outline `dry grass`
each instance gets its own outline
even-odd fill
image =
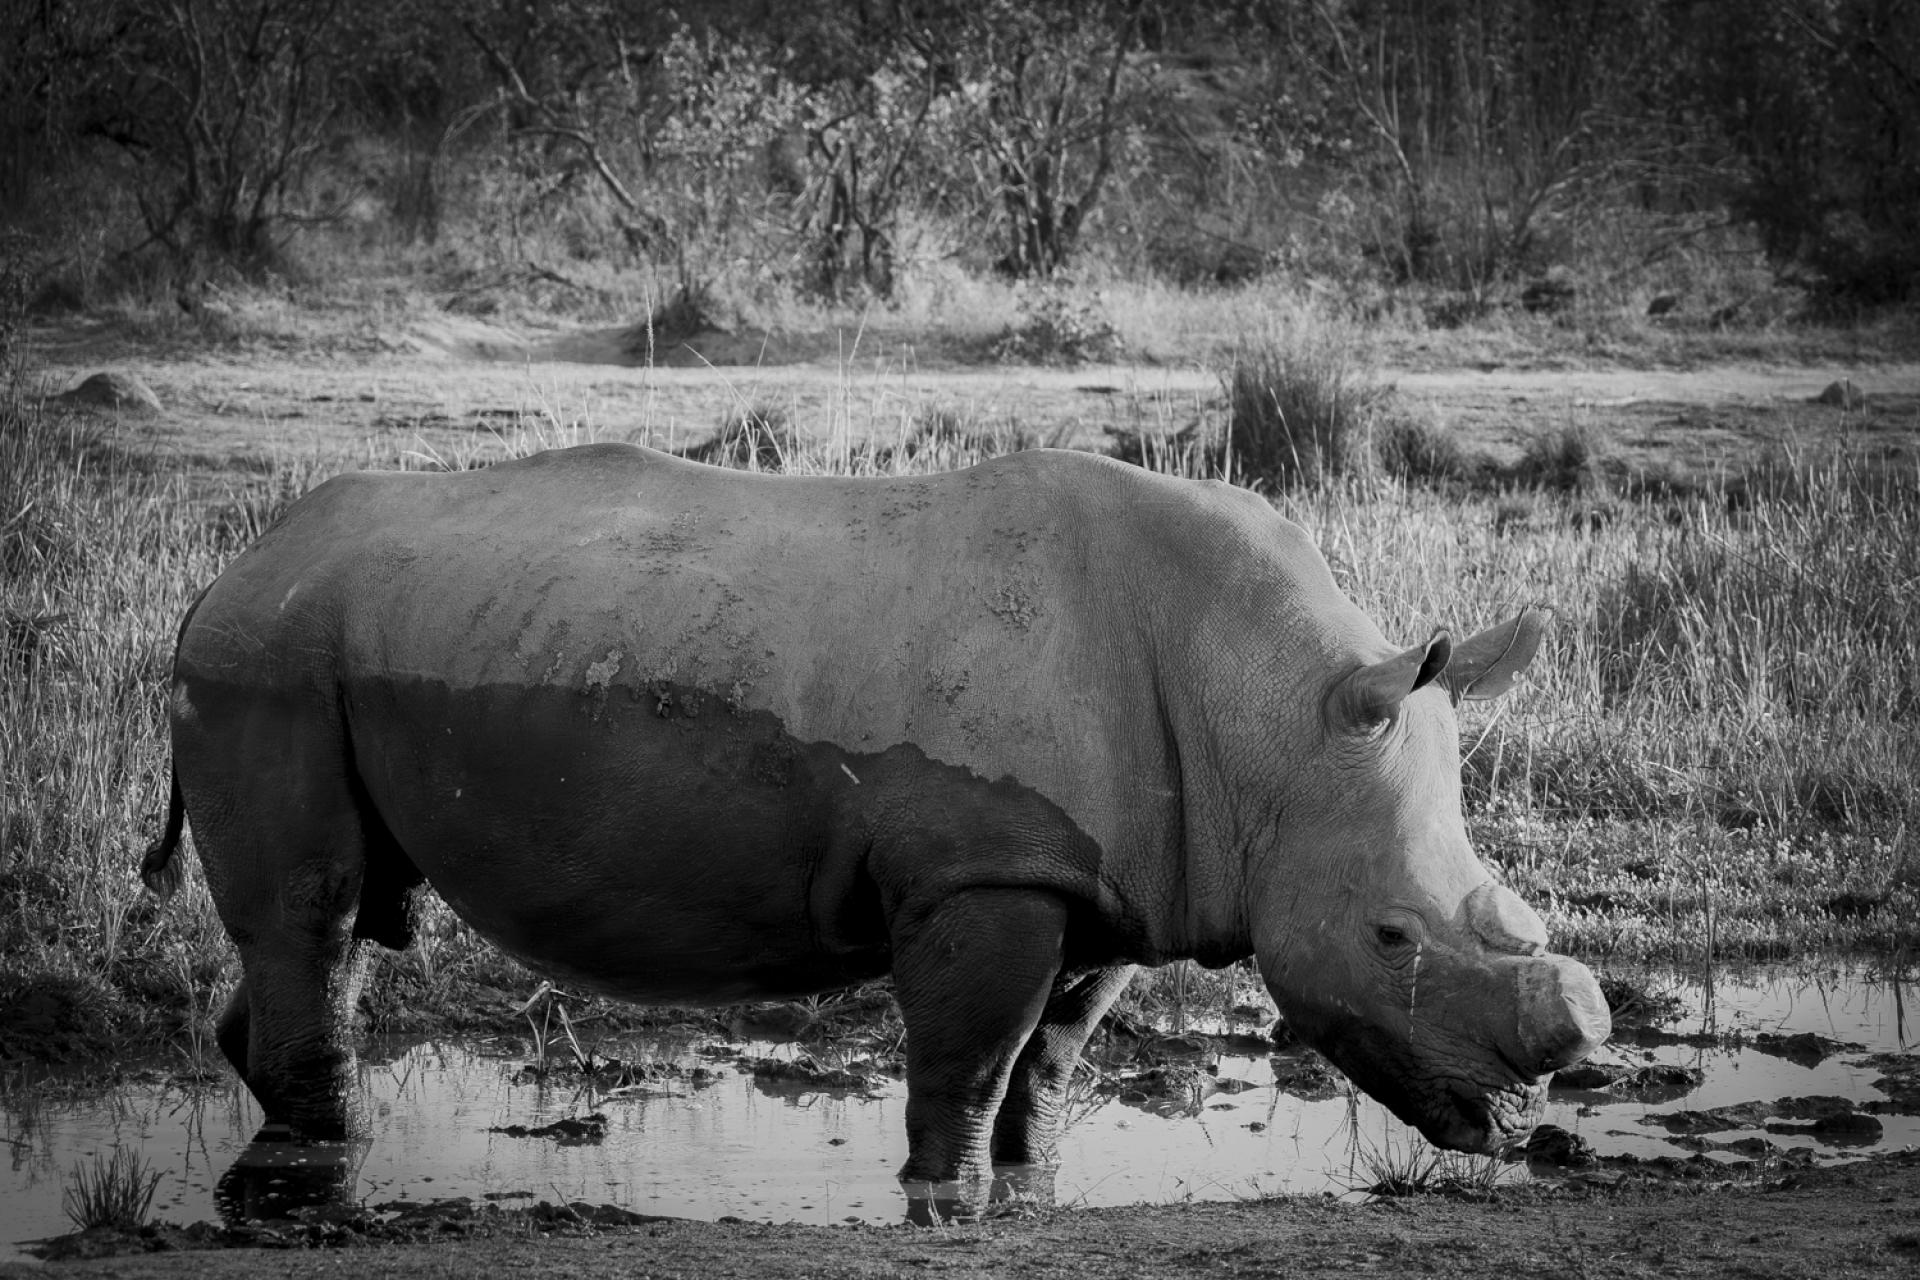
[[[1471,822],[1485,850],[1547,913],[1560,938],[1589,953],[1636,957],[1767,956],[1833,946],[1913,946],[1920,907],[1904,850],[1913,837],[1912,779],[1920,774],[1920,473],[1869,467],[1838,450],[1781,457],[1732,483],[1593,500],[1549,488],[1506,494],[1412,484],[1377,469],[1278,496],[1282,509],[1311,528],[1341,584],[1393,637],[1490,624],[1531,600],[1554,604],[1559,622],[1528,689],[1466,719],[1463,745]],[[85,1044],[89,1027],[144,1025],[196,1045],[209,989],[230,978],[228,949],[197,875],[164,913],[141,892],[133,868],[155,832],[165,797],[162,698],[175,627],[189,597],[294,497],[327,473],[364,465],[457,469],[596,436],[593,421],[533,414],[496,436],[468,434],[455,450],[282,456],[262,470],[229,471],[215,489],[124,448],[106,428],[51,412],[17,393],[0,408],[0,610],[7,628],[0,660],[0,1046],[13,1034]],[[746,465],[810,473],[897,474],[954,468],[1036,442],[1012,424],[946,411],[881,414],[851,392],[799,432],[756,432],[736,456]],[[475,979],[508,986],[525,979],[437,909],[412,953],[387,961],[370,999],[396,1018]],[[1143,461],[1182,474],[1212,474],[1216,465],[1149,403],[1132,412],[1159,432]],[[1233,989],[1198,991],[1178,970],[1144,980],[1140,1000],[1206,1012],[1239,998]],[[740,421],[771,425],[779,415],[748,405]]]

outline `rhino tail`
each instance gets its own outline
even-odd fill
[[[147,889],[165,902],[178,890],[184,874],[176,859],[184,827],[185,806],[176,763],[170,770],[170,796],[164,831],[160,840],[146,850],[140,866],[140,876]],[[194,615],[212,587],[211,582],[201,588],[189,603],[176,630],[175,657]]]
[[[176,858],[184,828],[185,806],[177,772],[172,772],[170,794],[165,828],[160,840],[146,850],[141,863],[140,876],[147,889],[163,901],[169,900],[179,887],[183,874]]]

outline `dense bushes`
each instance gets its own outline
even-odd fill
[[[1487,313],[1618,224],[1643,228],[1629,254],[1656,257],[1724,209],[1758,229],[1777,265],[1837,307],[1904,301],[1920,268],[1920,138],[1920,17],[1871,0],[1668,6],[1649,0],[1461,0],[1344,5],[1298,0],[1173,5],[1157,0],[785,5],[726,0],[689,10],[643,0],[567,0],[534,8],[494,0],[439,7],[357,0],[53,0],[0,13],[0,202],[62,244],[59,255],[161,253],[191,279],[217,260],[268,272],[304,228],[349,223],[400,241],[438,242],[450,226],[490,258],[562,273],[543,253],[644,264],[679,289],[700,289],[725,269],[823,296],[895,295],[906,260],[921,252],[1027,278],[1099,260],[1204,286],[1282,269],[1333,279],[1351,294],[1362,276],[1436,290],[1426,310],[1443,322]]]

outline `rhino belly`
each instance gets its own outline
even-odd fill
[[[771,714],[741,710],[695,690],[608,687],[593,694],[541,685],[452,688],[436,680],[379,678],[349,682],[347,696],[355,767],[386,829],[454,911],[497,945],[546,974],[631,1000],[691,1003],[792,996],[845,986],[886,972],[889,954],[881,901],[865,867],[866,839],[846,801],[852,775],[831,745],[796,743]]]

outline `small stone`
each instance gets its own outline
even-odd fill
[[[1844,378],[1831,383],[1814,398],[1815,403],[1849,410],[1858,410],[1865,406],[1867,398],[1850,380]]]
[[[1579,1135],[1553,1124],[1538,1125],[1521,1150],[1527,1162],[1562,1167],[1579,1167],[1593,1164],[1596,1158],[1592,1145]]]
[[[138,413],[157,413],[162,411],[162,406],[156,395],[143,381],[131,374],[108,371],[94,374],[57,398],[60,402]]]

